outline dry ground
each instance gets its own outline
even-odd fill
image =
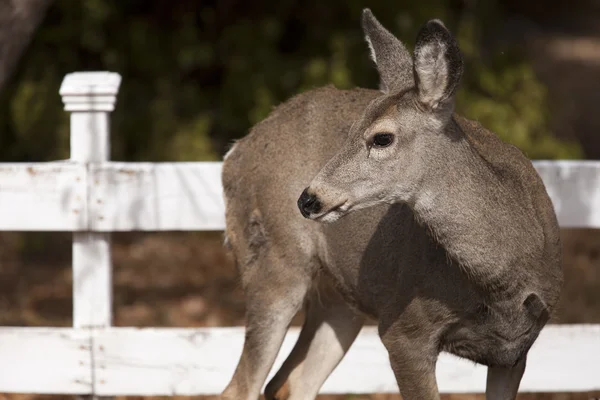
[[[130,233],[114,235],[113,249],[114,269],[114,304],[115,326],[138,326],[187,327],[244,325],[244,301],[230,257],[222,250],[220,233]],[[71,326],[71,233],[0,233],[0,325],[25,326]],[[564,292],[555,323],[600,323],[600,230],[564,230],[563,235],[566,281]],[[584,400],[600,396],[600,392],[576,394],[525,394],[519,397],[523,400]],[[320,400],[392,400],[400,397],[388,395],[365,396],[322,396]],[[0,395],[0,400],[44,400],[73,399],[68,396]],[[451,395],[444,399],[482,399],[482,396],[464,395]],[[143,397],[120,397],[119,400],[151,400]],[[177,396],[177,400],[191,399]],[[298,316],[296,324],[302,319]]]

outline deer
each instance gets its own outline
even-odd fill
[[[439,400],[435,371],[437,358],[442,351],[487,366],[486,395],[487,400],[515,399],[525,370],[528,352],[551,316],[559,298],[563,279],[560,233],[553,205],[531,161],[517,148],[476,122],[455,113],[456,94],[465,67],[457,41],[440,19],[427,21],[418,32],[413,54],[367,10],[362,10],[362,30],[380,79],[380,88],[341,90],[328,86],[307,90],[282,103],[231,147],[224,158],[221,176],[225,206],[225,243],[234,258],[246,299],[245,339],[239,362],[228,385],[221,394],[222,399],[257,400],[292,320],[298,311],[305,310],[305,318],[296,344],[264,390],[266,399],[314,400],[326,379],[341,361],[367,320],[373,320],[386,351],[400,392],[404,400]]]

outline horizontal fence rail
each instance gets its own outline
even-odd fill
[[[60,87],[65,109],[71,113],[71,160],[43,163],[0,163],[0,231],[73,231],[73,328],[0,327],[0,361],[4,367],[0,376],[0,392],[99,395],[195,395],[220,393],[231,376],[240,355],[244,336],[244,328],[166,329],[112,328],[112,289],[110,231],[174,231],[221,230],[225,227],[220,162],[174,163],[131,163],[110,161],[109,113],[113,110],[121,79],[117,73],[69,73]],[[529,355],[527,368],[520,388],[521,392],[559,392],[600,390],[600,325],[549,325],[543,330]],[[562,227],[600,228],[600,161],[535,161],[534,165],[546,185]],[[398,391],[386,353],[373,327],[365,327],[346,356],[323,386],[321,393],[381,393]],[[437,374],[440,391],[450,393],[484,392],[486,368],[443,353],[438,361]],[[298,335],[298,328],[288,333],[272,374],[290,351]]]
[[[3,391],[20,392],[113,395],[178,395],[219,394],[226,385],[234,369],[241,351],[244,335],[244,328],[164,329],[109,328],[88,331],[69,328],[1,328],[0,333],[0,359],[9,365],[0,376],[0,387]],[[600,350],[600,326],[588,325],[552,326],[544,329],[528,355],[528,365],[520,387],[520,392],[571,392],[596,390],[600,389],[600,370],[598,366]],[[365,327],[345,357],[323,386],[322,393],[336,394],[397,392],[398,388],[388,361],[387,353],[378,336],[375,327]],[[442,353],[437,365],[437,377],[440,391],[447,393],[485,392],[486,367]],[[279,368],[298,336],[298,329],[294,328],[287,335],[275,366]]]
[[[170,231],[221,230],[225,227],[221,180],[221,162],[134,163],[118,162],[82,163],[69,161],[42,163],[0,163],[0,230],[25,231],[80,231],[103,232],[126,231]],[[542,178],[553,203],[561,226],[567,228],[600,228],[600,161],[534,161],[533,164]]]

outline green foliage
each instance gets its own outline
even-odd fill
[[[537,81],[531,67],[523,62],[507,66],[500,71],[494,71],[481,65],[475,76],[479,77],[478,86],[470,90],[461,90],[458,95],[458,111],[469,118],[476,120],[500,136],[500,138],[517,146],[531,159],[565,159],[582,157],[581,150],[577,144],[559,140],[548,130],[546,104],[546,88]]]
[[[442,18],[459,36],[467,61],[464,83],[458,97],[458,111],[481,122],[534,158],[569,158],[582,156],[577,145],[560,141],[549,132],[545,89],[536,78],[524,56],[508,51],[485,59],[479,55],[483,33],[481,20],[490,24],[503,18],[494,1],[484,9],[468,10],[473,18],[465,18],[461,3],[438,0],[406,0],[401,4],[382,0],[280,1],[245,2],[137,0],[114,2],[106,0],[57,0],[27,53],[12,83],[0,96],[0,157],[4,160],[48,160],[68,157],[68,115],[63,111],[58,91],[63,75],[80,70],[109,70],[119,72],[124,78],[112,124],[112,151],[114,159],[155,161],[170,160],[217,160],[231,140],[245,135],[250,126],[264,118],[275,106],[296,93],[330,83],[342,88],[357,86],[377,88],[377,77],[360,31],[360,14],[363,7],[369,6],[386,26],[411,46],[421,24],[431,18]]]

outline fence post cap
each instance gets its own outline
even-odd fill
[[[104,111],[108,112],[113,111],[121,81],[121,77],[117,72],[78,72],[67,74],[63,80],[59,92],[62,97],[66,111]]]

